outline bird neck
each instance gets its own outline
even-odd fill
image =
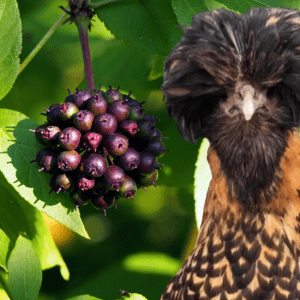
[[[208,191],[204,208],[202,223],[200,230],[199,238],[204,239],[213,233],[217,233],[222,236],[230,234],[230,232],[234,232],[238,229],[251,240],[252,239],[273,238],[283,240],[285,244],[290,248],[290,252],[300,255],[300,149],[300,140],[298,131],[291,131],[288,137],[286,149],[280,160],[278,171],[279,180],[270,201],[266,201],[254,205],[246,206],[230,193],[231,187],[221,167],[221,163],[219,157],[214,149],[211,146],[208,151],[208,160],[211,169],[212,179]]]

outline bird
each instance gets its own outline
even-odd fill
[[[283,8],[253,7],[243,14],[225,9],[201,12],[194,15],[190,26],[183,26],[182,38],[169,54],[164,62],[164,80],[161,87],[169,116],[175,119],[180,135],[189,142],[195,143],[198,138],[206,138],[209,142],[207,157],[212,176],[206,196],[201,224],[194,248],[179,271],[171,280],[161,296],[161,300],[263,300],[300,299],[300,140],[299,135],[300,113],[300,14],[298,10]]]

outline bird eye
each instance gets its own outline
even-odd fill
[[[228,111],[230,114],[234,114],[238,109],[239,108],[235,105],[231,107]]]

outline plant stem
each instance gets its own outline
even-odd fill
[[[58,28],[63,22],[67,14],[64,12],[53,25],[40,41],[27,57],[25,59],[20,66],[18,74],[19,75],[23,70],[30,62],[40,50],[52,35]]]
[[[80,17],[76,18],[75,23],[78,29],[82,49],[84,65],[85,67],[85,72],[88,90],[91,91],[95,89],[94,82],[92,67],[91,60],[89,45],[88,37],[88,33],[89,19],[85,17]]]

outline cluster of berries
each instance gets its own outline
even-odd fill
[[[105,93],[100,88],[91,92],[84,90],[77,90],[73,95],[70,91],[63,104],[54,104],[49,107],[44,114],[48,122],[31,131],[35,133],[36,140],[41,144],[48,146],[36,153],[36,159],[31,161],[39,163],[40,171],[54,174],[50,181],[51,193],[54,189],[57,193],[61,191],[70,192],[72,200],[77,207],[91,201],[96,208],[102,209],[106,215],[106,209],[112,206],[120,198],[132,198],[139,187],[146,189],[147,186],[154,185],[158,177],[158,165],[157,158],[161,157],[165,151],[161,133],[155,126],[156,119],[152,116],[143,114],[142,103],[130,97],[131,92],[127,95],[120,94],[119,89],[112,89],[111,84]]]

